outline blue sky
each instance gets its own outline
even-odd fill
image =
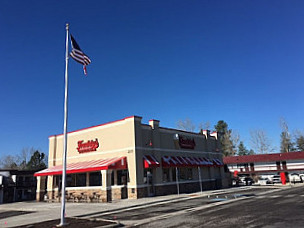
[[[48,153],[48,136],[63,133],[63,115],[65,52],[65,23],[70,22],[70,30],[82,49],[92,60],[92,64],[88,66],[88,77],[84,77],[81,65],[70,59],[69,66],[69,131],[100,124],[134,115],[142,116],[145,124],[150,119],[159,119],[161,126],[175,128],[178,120],[191,119],[195,124],[210,121],[213,127],[219,120],[225,120],[231,129],[238,131],[246,146],[250,148],[249,139],[249,132],[254,129],[264,129],[274,144],[279,150],[280,118],[284,116],[291,130],[304,128],[303,120],[304,112],[303,104],[304,70],[304,1],[223,1],[180,1],[176,0],[146,1],[29,1],[1,0],[0,5],[0,49],[1,75],[0,92],[1,100],[0,125],[1,155],[18,154],[23,148],[34,147]]]

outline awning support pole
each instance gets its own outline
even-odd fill
[[[176,180],[177,190],[178,196],[180,194],[179,189],[179,184],[178,177],[179,179],[178,171],[178,167],[176,167]]]
[[[199,176],[200,188],[202,194],[202,186],[201,173],[200,166],[198,166],[198,172]]]

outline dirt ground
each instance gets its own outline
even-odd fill
[[[88,228],[92,228],[104,226],[109,225],[113,225],[113,227],[120,227],[120,225],[119,224],[106,221],[99,220],[85,219],[70,218],[66,218],[65,220],[68,224],[63,228],[84,228],[84,227]],[[32,224],[30,224],[22,226],[18,226],[18,227],[23,228],[57,228],[57,225],[60,224],[60,219],[56,219],[56,220],[45,221],[43,222]]]

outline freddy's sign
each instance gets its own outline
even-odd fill
[[[99,146],[99,143],[97,138],[94,140],[90,140],[86,142],[82,141],[84,140],[78,141],[78,145],[77,149],[79,153],[84,153],[89,152],[96,151]]]
[[[179,144],[181,148],[190,149],[194,149],[196,145],[194,139],[192,138],[188,138],[183,136],[179,136]]]

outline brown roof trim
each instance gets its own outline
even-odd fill
[[[225,164],[238,164],[245,163],[264,162],[273,162],[278,161],[297,160],[304,160],[304,151],[302,151],[298,152],[280,153],[266,154],[252,155],[238,156],[234,156],[224,157],[223,161],[224,161]]]

